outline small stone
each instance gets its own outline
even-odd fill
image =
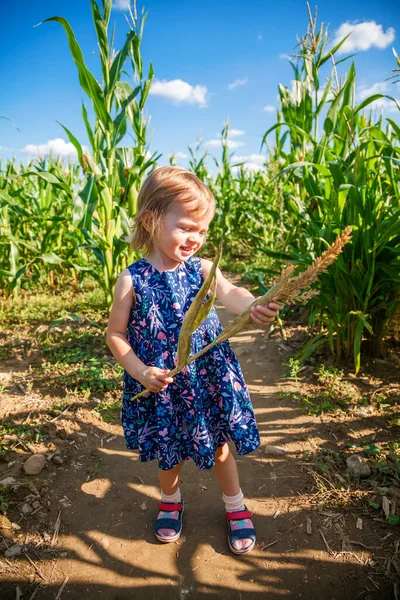
[[[312,523],[311,518],[307,518],[306,521],[306,531],[307,535],[312,535]]]
[[[30,457],[23,465],[25,473],[29,475],[36,475],[40,473],[44,467],[46,463],[46,459],[44,455],[38,454]]]
[[[387,497],[383,495],[382,500],[382,509],[386,519],[389,519],[390,515],[390,503]]]
[[[361,477],[366,477],[370,476],[371,472],[370,467],[366,461],[363,457],[357,454],[353,454],[346,459],[346,464],[350,472]]]
[[[268,347],[264,344],[263,344],[259,346],[259,350],[264,350]]]
[[[270,445],[266,445],[265,447],[264,445],[264,453],[268,455],[282,455],[286,454],[286,450],[282,448]]]
[[[52,458],[52,462],[57,465],[60,465],[64,463],[64,461],[61,456],[57,455],[54,455]]]
[[[27,546],[23,545],[13,545],[4,552],[4,556],[7,558],[12,558],[14,557],[19,556],[27,550]]]
[[[31,505],[27,503],[25,503],[22,505],[21,512],[24,514],[28,514],[34,511]]]
[[[87,437],[87,433],[81,432],[76,432],[76,436],[77,435],[81,437]]]
[[[108,550],[110,547],[110,542],[108,538],[102,538],[100,541],[100,545],[104,548],[102,549]]]
[[[66,558],[68,556],[68,552],[61,552],[59,556],[62,558]]]
[[[239,357],[246,353],[247,353],[247,348],[240,347],[236,349],[235,348],[235,353],[237,357]]]
[[[6,478],[0,481],[0,486],[4,486],[11,485],[15,483],[16,483],[16,479],[12,477],[6,477]]]
[[[33,502],[32,505],[33,509],[37,509],[41,507],[41,502],[37,501]]]
[[[92,397],[92,399],[93,403],[98,404],[102,403],[101,402],[101,400],[100,399],[96,397]]]
[[[354,415],[358,417],[365,418],[369,416],[373,413],[373,407],[358,407],[360,408],[356,408],[353,412]]]
[[[365,385],[370,385],[370,381],[368,377],[360,377],[360,382]]]
[[[14,522],[12,522],[11,525],[12,528],[16,530],[20,530],[21,528],[22,527],[18,524]]]
[[[142,511],[146,511],[147,510],[147,506],[146,502],[143,502],[141,505],[141,509]]]

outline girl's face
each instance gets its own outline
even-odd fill
[[[191,212],[195,206],[195,202],[190,202],[186,203],[174,203],[165,216],[159,232],[155,237],[153,241],[153,250],[155,255],[159,255],[164,263],[168,259],[174,263],[185,261],[202,247],[211,221],[214,215],[214,211],[211,207],[206,215],[199,218],[195,212]]]

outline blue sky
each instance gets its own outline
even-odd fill
[[[217,157],[221,152],[215,143],[227,117],[237,134],[232,137],[232,149],[250,163],[257,162],[262,135],[275,121],[278,82],[290,86],[293,71],[284,56],[294,52],[296,37],[305,33],[308,20],[305,2],[298,0],[240,0],[184,0],[147,0],[144,6],[148,14],[142,46],[143,64],[153,63],[156,82],[146,108],[151,118],[152,150],[163,153],[161,164],[167,164],[170,152],[187,154],[187,147],[200,138]],[[59,15],[68,19],[82,48],[87,66],[100,78],[99,62],[89,0],[71,0],[67,3],[60,0],[1,0],[0,43],[1,69],[0,115],[10,118],[19,127],[19,132],[6,120],[0,120],[0,159],[14,155],[19,159],[27,158],[32,152],[32,146],[41,146],[42,153],[51,147],[67,151],[61,142],[51,143],[58,138],[68,141],[57,120],[63,122],[84,145],[87,140],[81,116],[81,101],[86,98],[79,85],[76,67],[71,57],[64,31],[58,23],[35,24],[50,16]],[[349,40],[349,53],[356,52],[357,92],[359,99],[371,92],[386,92],[400,98],[400,85],[384,82],[395,66],[392,47],[400,53],[400,11],[396,0],[334,1],[322,0],[317,4],[319,21],[329,24],[332,40],[343,32],[353,30]],[[127,29],[124,12],[115,6],[111,20],[116,22],[116,49],[123,43]],[[384,114],[398,120],[399,112],[391,112],[387,103]],[[186,159],[182,156],[177,162],[186,167]],[[345,63],[341,67],[343,73],[351,63]],[[126,4],[127,0],[116,0],[115,4]]]

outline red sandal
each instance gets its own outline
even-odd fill
[[[184,509],[184,504],[182,500],[180,503],[159,502],[158,506],[158,510],[169,512],[179,511],[178,519],[176,519],[165,517],[157,518],[154,523],[154,531],[157,539],[162,542],[174,542],[180,537],[182,530],[182,517]],[[175,531],[175,535],[169,536],[160,536],[157,532],[161,529],[171,529]]]
[[[230,550],[237,555],[245,554],[249,552],[254,548],[256,540],[256,532],[254,527],[245,527],[233,530],[231,528],[231,521],[235,520],[238,521],[252,518],[252,514],[245,505],[245,510],[225,513],[228,525],[228,542]],[[238,550],[233,547],[233,543],[238,540],[245,539],[247,538],[251,539],[252,543],[248,547]]]

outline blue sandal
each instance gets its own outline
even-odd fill
[[[182,500],[180,503],[159,502],[158,507],[159,511],[171,512],[178,511],[180,516],[176,519],[165,517],[157,518],[154,523],[154,529],[156,538],[162,542],[174,542],[180,537],[182,530],[182,517],[184,509],[184,504]],[[160,536],[157,532],[161,529],[171,529],[175,531],[175,534],[171,536]]]
[[[232,512],[227,512],[226,515],[228,526],[228,542],[230,550],[237,555],[245,554],[249,552],[254,548],[256,540],[256,532],[254,527],[246,527],[233,530],[232,531],[230,522],[233,520],[237,520],[252,519],[252,514],[245,506],[245,510]],[[238,550],[233,547],[233,543],[238,540],[245,539],[247,538],[251,539],[252,543],[248,547]]]

